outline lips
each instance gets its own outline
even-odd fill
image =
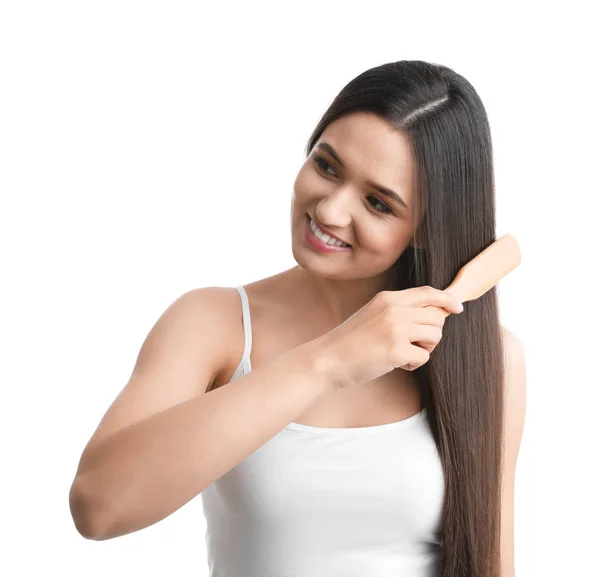
[[[351,248],[351,244],[331,232],[319,223],[313,218],[309,215],[308,214],[309,222],[309,227],[311,219],[317,227],[323,232],[335,239],[345,243]]]

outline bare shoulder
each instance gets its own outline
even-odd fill
[[[504,346],[505,376],[505,406],[506,432],[513,447],[518,447],[523,432],[526,408],[526,365],[525,350],[523,344],[514,332],[502,326],[502,330]]]
[[[512,369],[516,368],[520,365],[524,365],[525,361],[525,352],[523,344],[516,334],[505,326],[501,325],[504,346],[505,354],[505,361],[507,369]]]
[[[500,542],[501,564],[510,574],[514,576],[514,502],[516,471],[517,462],[524,429],[526,413],[526,375],[525,352],[521,340],[511,331],[502,326],[504,345],[505,374],[504,385],[504,411],[503,436],[501,518],[501,535]]]
[[[211,286],[189,290],[174,300],[160,316],[146,338],[135,365],[143,364],[149,355],[176,353],[181,347],[194,349],[206,355],[208,351],[223,359],[227,356],[223,346],[227,344],[235,318],[236,302],[240,300],[235,288]]]
[[[202,392],[207,392],[227,375],[239,348],[243,349],[243,339],[241,304],[240,295],[235,287],[212,286],[193,289],[185,293],[171,305],[173,321],[178,325],[177,318],[181,324],[181,337],[191,344],[203,358],[212,358],[212,372],[209,379],[205,379],[199,383]],[[170,312],[168,308],[165,317]]]
[[[112,434],[126,427],[208,391],[213,383],[230,364],[230,338],[236,327],[236,304],[234,300],[239,298],[236,288],[220,287],[206,287],[190,290],[173,300],[154,323],[141,345],[131,374],[128,381],[109,407],[88,444],[86,450]],[[239,315],[239,303],[237,309]]]

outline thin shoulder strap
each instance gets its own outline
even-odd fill
[[[241,285],[236,287],[240,295],[242,303],[243,325],[244,329],[245,343],[242,361],[246,360],[248,368],[248,370],[251,370],[250,359],[250,355],[252,344],[252,334],[250,310],[248,298],[245,288]]]

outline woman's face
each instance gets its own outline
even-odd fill
[[[291,211],[292,249],[295,260],[305,269],[324,277],[342,279],[372,278],[385,272],[394,265],[413,237],[413,203],[411,188],[410,148],[406,137],[373,113],[359,112],[337,119],[326,128],[296,177]],[[351,246],[323,248],[323,243],[311,230],[311,219],[318,227]],[[393,191],[399,198],[393,198],[378,190],[377,185]]]

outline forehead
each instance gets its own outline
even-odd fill
[[[407,136],[381,118],[371,113],[359,112],[338,119],[328,125],[317,142],[326,142],[333,147],[341,159],[348,174],[364,180],[372,180],[395,191],[411,206],[412,186],[411,148]]]

